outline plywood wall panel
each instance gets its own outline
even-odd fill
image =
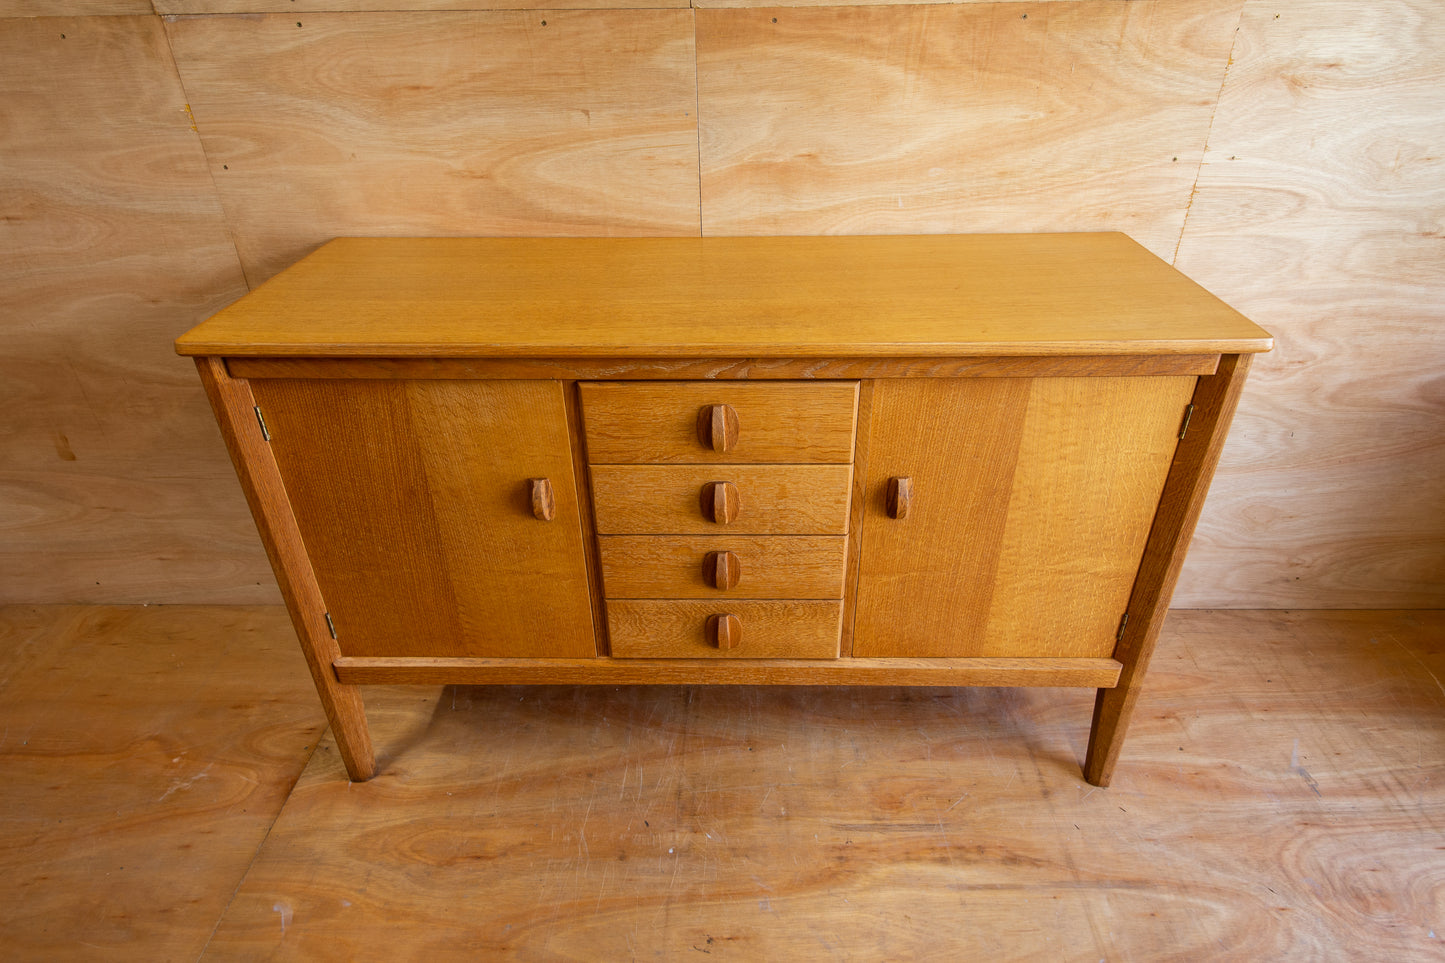
[[[243,263],[251,283],[265,279],[327,239],[340,235],[676,235],[698,233],[696,112],[691,11],[528,12],[387,14],[175,18],[167,22],[173,49]]]
[[[1141,0],[1131,3],[978,4],[697,11],[703,225],[705,234],[916,233],[1007,231],[1124,230],[1162,256],[1173,257],[1240,11],[1241,0]]]
[[[0,0],[0,18],[37,17],[58,17],[112,15],[144,15],[154,12],[150,0]]]
[[[1310,0],[1288,5],[1249,3],[1178,257],[1179,267],[1276,334],[1276,351],[1258,358],[1176,598],[1176,604],[1275,607],[1437,607],[1445,605],[1445,108],[1440,78],[1445,75],[1445,7],[1430,0],[1392,0],[1366,6]]]
[[[197,14],[274,13],[435,11],[454,10],[531,10],[662,8],[685,8],[689,6],[688,0],[154,0],[157,13],[174,15]]]
[[[267,600],[275,589],[191,364],[173,354],[175,334],[246,291],[159,23],[154,16],[0,20],[0,171],[0,424],[0,601]]]

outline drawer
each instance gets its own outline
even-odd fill
[[[597,530],[599,534],[847,534],[852,465],[594,465],[591,469]],[[735,516],[728,522],[712,521],[702,512],[705,487],[716,483],[731,484],[737,495]]]
[[[699,463],[848,463],[852,461],[858,392],[858,382],[657,382],[649,383],[584,383],[580,385],[588,460],[595,464]],[[713,433],[713,407],[725,405],[720,426],[730,425],[725,435]]]
[[[612,656],[622,658],[775,658],[832,659],[838,656],[842,608],[842,601],[700,601],[608,600],[607,607]],[[706,626],[710,616],[728,614],[737,620],[739,642],[734,648],[720,649],[708,642]]]
[[[846,551],[846,536],[651,536],[613,535],[598,538],[605,595],[610,598],[662,599],[667,598],[836,599],[843,598]],[[709,553],[728,553],[737,582],[729,589],[717,589],[703,574]]]

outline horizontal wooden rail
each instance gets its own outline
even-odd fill
[[[333,663],[339,682],[350,684],[675,684],[994,686],[1069,686],[1109,688],[1117,684],[1122,664],[1109,658],[953,658],[800,660],[796,659],[565,659],[341,657]]]
[[[933,357],[805,359],[767,358],[674,359],[602,358],[499,359],[493,358],[327,358],[229,357],[226,365],[234,378],[379,379],[535,379],[581,380],[626,378],[631,380],[840,379],[912,377],[962,378],[969,377],[1091,377],[1212,375],[1217,369],[1219,354],[1139,355],[1036,357]]]

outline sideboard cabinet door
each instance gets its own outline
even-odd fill
[[[1192,377],[880,379],[874,395],[853,655],[870,657],[1110,657],[1196,380]]]
[[[596,650],[563,384],[549,381],[347,380],[255,380],[251,383],[303,539],[344,656],[591,657]]]

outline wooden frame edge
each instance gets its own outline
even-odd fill
[[[1048,377],[1208,375],[1216,372],[1220,354],[1144,354],[1048,356],[849,358],[734,358],[688,359],[586,358],[347,357],[343,358],[231,357],[225,361],[234,378],[458,379],[601,380],[759,380],[786,379],[815,380],[859,380],[898,377]]]
[[[1130,617],[1113,656],[1123,667],[1118,685],[1097,694],[1084,770],[1086,781],[1099,787],[1108,785],[1188,548],[1235,413],[1252,359],[1252,355],[1224,355],[1216,375],[1199,378],[1192,400],[1195,409],[1188,431],[1179,443],[1167,477],[1126,610]]]
[[[1055,686],[1109,688],[1117,683],[1123,667],[1115,659],[1062,658],[853,659],[823,660],[779,659],[560,659],[339,657],[334,664],[337,677],[347,684],[504,685],[590,684],[749,685],[982,686]]]
[[[338,681],[332,665],[341,655],[325,621],[326,610],[277,465],[255,413],[255,400],[246,381],[231,378],[220,358],[197,357],[195,363],[294,626],[324,710],[350,778],[362,782],[375,775],[375,756],[360,695],[355,686]]]

